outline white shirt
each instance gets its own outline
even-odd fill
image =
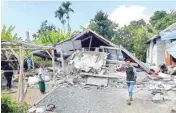
[[[39,68],[39,70],[38,77],[39,81],[44,81],[45,79],[45,72],[44,68]]]

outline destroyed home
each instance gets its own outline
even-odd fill
[[[176,40],[176,23],[173,24],[169,26],[169,27],[162,31],[157,35],[153,36],[151,39],[146,42],[147,46],[146,60],[146,64],[147,63],[151,65],[159,66],[163,64],[166,64],[167,66],[171,65],[175,65],[176,63],[176,50],[175,52],[176,48],[175,46]]]
[[[115,63],[119,61],[123,61],[126,59],[131,59],[133,62],[138,64],[139,66],[140,67],[147,72],[149,72],[149,69],[140,61],[131,53],[122,46],[121,45],[117,45],[113,43],[105,38],[101,36],[95,32],[89,29],[87,29],[79,34],[73,37],[72,37],[65,41],[55,45],[57,51],[59,52],[59,51],[61,47],[64,56],[68,56],[72,54],[77,50],[84,51],[89,51],[104,52],[108,54],[107,59],[106,61],[111,63]]]
[[[26,5],[22,3],[22,7],[28,5],[33,6],[35,13],[29,13],[32,8],[29,8],[23,17],[32,16],[37,23],[39,19],[49,19],[42,22],[40,28],[35,28],[38,24],[34,25],[33,19],[27,18],[17,24],[17,30],[23,26],[23,30],[29,29],[31,34],[27,30],[26,40],[22,37],[13,34],[14,26],[8,28],[4,25],[1,33],[3,41],[1,41],[1,66],[3,66],[1,73],[1,92],[2,107],[1,112],[6,113],[83,113],[172,113],[176,112],[176,68],[174,62],[176,45],[175,34],[175,24],[171,25],[176,20],[175,11],[168,13],[164,11],[157,11],[150,18],[149,22],[133,11],[143,11],[140,7],[136,7],[123,5],[121,10],[123,15],[129,17],[118,16],[117,12],[109,14],[106,10],[112,7],[98,7],[103,2],[95,2],[92,4],[84,4],[80,3],[72,9],[72,3],[68,1],[61,3],[54,13],[56,18],[60,21],[61,27],[58,22],[51,24],[52,19],[49,13],[59,3],[49,3],[39,6],[42,2],[36,4],[28,2]],[[101,8],[103,10],[98,12],[90,21],[88,27],[80,26],[80,29],[75,29],[79,25],[83,25],[81,19],[85,20],[86,16],[93,17],[91,12],[96,12],[94,8],[98,9]],[[154,35],[155,31],[161,31],[160,33],[149,40],[149,36]],[[76,14],[78,14],[73,22],[70,14]],[[132,15],[141,18],[140,20],[133,19]],[[17,10],[13,10],[12,14],[18,14]],[[8,26],[12,21],[7,18]],[[111,6],[109,2],[106,2],[105,6]],[[146,57],[146,48],[147,50],[147,62],[144,62]],[[13,112],[7,110],[10,108],[14,109]],[[44,8],[40,13],[38,8]],[[115,17],[119,22],[111,19]],[[22,16],[14,16],[14,19]],[[147,48],[144,44],[147,40]],[[125,19],[130,20],[127,24]],[[121,27],[122,20],[125,22]],[[37,31],[33,32],[32,27]],[[87,13],[83,13],[86,8]],[[161,53],[161,48],[165,52]],[[28,37],[33,36],[32,40]],[[7,6],[12,5],[9,2]],[[22,9],[19,3],[18,7]],[[2,13],[6,15],[11,13]],[[169,24],[171,26],[165,29]],[[151,56],[150,50],[153,52]],[[72,30],[79,30],[74,32]],[[17,104],[14,100],[18,101]],[[22,34],[19,31],[17,33]],[[20,20],[20,18],[15,21]],[[78,2],[73,3],[77,4]]]

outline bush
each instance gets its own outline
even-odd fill
[[[23,102],[23,104],[22,102],[20,107],[17,102],[11,99],[12,98],[8,95],[4,95],[2,96],[1,97],[1,113],[27,113],[28,108],[29,110],[29,105],[28,104]]]

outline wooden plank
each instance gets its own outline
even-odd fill
[[[112,74],[106,75],[102,75],[98,74],[88,73],[83,72],[79,74],[89,76],[95,77],[106,78],[119,78],[118,75]],[[120,76],[120,75],[119,74],[119,76]]]
[[[52,58],[51,56],[52,60],[53,72],[53,80],[55,81],[53,81],[55,86],[56,82],[56,78],[55,69],[55,60],[54,49],[52,49]]]
[[[88,77],[87,79],[87,83],[85,84],[90,85],[95,85],[102,86],[100,85],[107,86],[108,82],[108,79],[106,78],[102,78],[92,77]]]
[[[120,50],[120,48],[114,47],[104,46],[100,46],[100,48],[106,49],[119,50]]]
[[[24,52],[22,51],[24,51],[22,46],[19,46],[20,52],[20,72],[18,86],[18,102],[21,102],[22,101],[24,96],[24,92],[23,79],[23,63],[24,59],[23,58]]]
[[[124,52],[132,59],[138,64],[139,64],[140,67],[148,73],[150,72],[150,69],[146,66],[139,60],[130,53],[129,51],[122,47],[122,51]]]
[[[92,37],[90,39],[89,46],[89,50],[90,52],[90,48],[92,43]]]

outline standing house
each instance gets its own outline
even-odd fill
[[[164,63],[167,65],[171,65],[176,62],[176,47],[175,49],[176,41],[176,23],[173,24],[164,30],[162,31],[158,34],[154,36],[145,43],[147,44],[146,63],[147,63],[151,65],[155,65],[158,66]]]

